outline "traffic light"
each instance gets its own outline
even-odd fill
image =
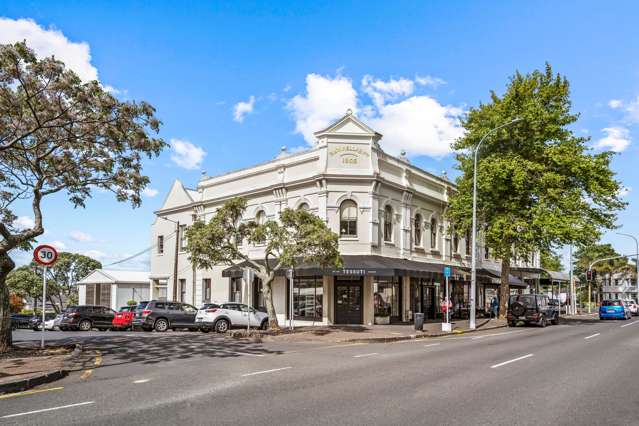
[[[586,277],[587,281],[592,281],[592,279],[593,271],[591,270],[587,270],[586,273]]]

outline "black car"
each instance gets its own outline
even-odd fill
[[[137,306],[132,324],[133,328],[140,328],[145,331],[151,331],[154,329],[159,332],[163,332],[169,329],[175,330],[179,328],[193,330],[198,330],[199,328],[195,323],[195,318],[197,313],[197,309],[191,305],[183,303],[156,300],[140,302]]]
[[[559,314],[558,305],[551,303],[549,299],[546,295],[536,294],[523,294],[519,295],[510,295],[507,317],[508,325],[512,327],[516,326],[518,322],[522,321],[526,324],[536,324],[545,327],[549,322],[555,325],[559,323]]]
[[[15,314],[11,314],[11,329],[27,328],[31,328],[30,322],[34,315],[30,314]]]
[[[72,306],[66,309],[59,326],[60,330],[74,330],[89,331],[93,328],[100,330],[107,330],[111,328],[113,319],[115,315],[115,311],[106,306],[88,305],[82,305],[78,306]]]

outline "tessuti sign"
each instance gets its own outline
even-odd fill
[[[35,248],[34,253],[34,260],[41,265],[45,266],[49,266],[53,264],[58,259],[58,254],[55,248],[49,245],[40,245]]]

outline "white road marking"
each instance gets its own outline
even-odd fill
[[[439,343],[432,343],[430,344],[424,345],[424,347],[429,347],[438,346],[441,344]]]
[[[512,331],[496,333],[483,335],[477,336],[472,337],[472,340],[483,339],[481,338],[496,336],[506,335],[516,333],[520,333],[524,330],[520,330],[516,331]]]
[[[260,371],[244,374],[243,373],[242,377],[246,377],[250,376],[263,374],[280,371],[289,369],[293,368],[291,366],[287,366],[287,367],[278,368],[274,369]]]
[[[146,383],[150,381],[150,379],[141,379],[133,381],[134,384],[139,384]]]
[[[535,355],[531,353],[517,358],[513,359],[497,364],[491,366],[490,368],[493,369],[498,368],[505,365],[534,356]]]
[[[243,356],[248,356],[263,357],[266,355],[262,354],[258,354],[243,352],[230,352],[233,354]]]
[[[320,347],[319,349],[339,348],[365,345],[368,343],[359,342],[361,343],[342,344],[337,345],[327,346],[323,348]]]
[[[86,405],[95,403],[93,401],[89,401],[85,402],[55,407],[25,412],[8,415],[3,416],[0,418],[10,418],[22,416],[26,415],[39,413],[51,411],[80,406]]]
[[[589,339],[600,335],[600,333],[595,333],[595,334],[585,337],[584,336],[584,340],[588,340]]]
[[[358,358],[367,357],[371,356],[378,355],[378,353],[369,353],[367,354],[362,354],[353,356],[353,358]]]
[[[635,324],[639,323],[639,321],[635,321],[627,324],[623,324],[625,325],[619,326],[622,328]]]

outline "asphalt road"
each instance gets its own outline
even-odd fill
[[[639,337],[639,319],[627,321],[579,321],[546,328],[505,328],[460,336],[381,344],[365,344],[265,343],[230,342],[212,334],[187,333],[90,333],[86,335],[59,333],[60,337],[82,340],[89,353],[84,370],[39,389],[44,391],[0,399],[0,423],[25,425],[112,424],[160,425],[223,424],[303,425],[478,424],[506,425],[639,424]],[[15,338],[37,338],[37,333],[23,332]]]

